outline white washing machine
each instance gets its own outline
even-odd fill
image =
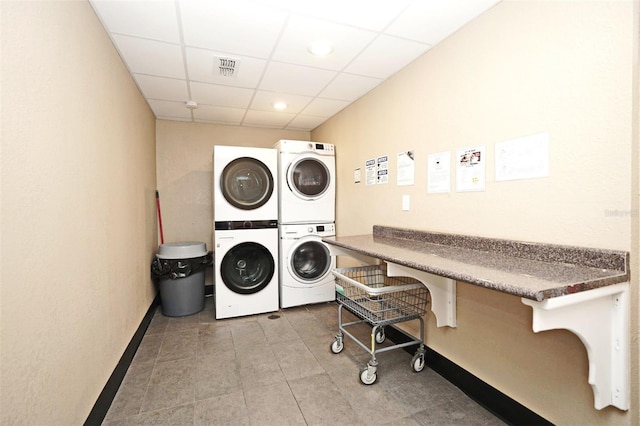
[[[213,159],[213,199],[214,221],[248,221],[277,219],[278,215],[277,167],[278,155],[276,149],[215,145]]]
[[[335,280],[331,272],[336,266],[335,256],[331,256],[327,244],[321,241],[325,237],[335,236],[335,226],[332,222],[324,224],[301,224],[279,225],[280,235],[280,307],[284,308],[314,303],[326,302],[335,300]]]
[[[278,221],[282,224],[307,223],[326,223],[335,222],[335,150],[333,144],[304,141],[286,140],[280,140],[275,146],[279,152],[278,167],[279,178],[278,191],[280,199]]]
[[[244,221],[216,223],[217,228],[214,234],[215,282],[215,313],[216,319],[228,318],[277,311],[279,307],[279,277],[278,234],[277,221],[270,221],[269,227],[244,229],[248,222]],[[229,229],[220,229],[223,225]]]

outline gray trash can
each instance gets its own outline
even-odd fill
[[[159,250],[152,264],[152,275],[158,280],[160,292],[162,311],[165,316],[176,317],[191,315],[201,311],[204,307],[205,283],[205,269],[211,262],[212,257],[211,253],[207,252],[205,243],[199,242],[174,242],[160,245]]]

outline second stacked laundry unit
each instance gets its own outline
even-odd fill
[[[279,200],[278,215],[280,271],[280,307],[284,308],[335,300],[335,284],[331,270],[335,268],[335,257],[330,255],[328,246],[320,240],[335,235],[335,148],[333,144],[306,141],[280,140],[275,146],[278,153],[278,192]]]
[[[277,220],[278,213],[277,166],[277,152],[273,149],[229,146],[214,146],[213,162],[214,231],[215,307],[216,319],[235,317],[277,311],[279,306],[279,255]]]

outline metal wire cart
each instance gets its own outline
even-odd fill
[[[338,323],[339,331],[331,345],[331,351],[336,355],[344,350],[344,335],[349,337],[372,356],[364,370],[360,374],[360,379],[363,384],[370,385],[376,381],[378,364],[376,354],[403,347],[420,344],[410,364],[415,372],[423,371],[425,364],[424,333],[424,321],[422,317],[426,312],[429,296],[426,286],[413,278],[403,277],[387,277],[384,265],[334,269],[333,273],[336,279],[336,299],[339,303],[338,312]],[[420,338],[418,339],[402,330],[396,329],[408,337],[411,341],[377,349],[376,344],[382,344],[385,340],[385,326],[418,318],[420,325]],[[345,328],[366,322],[372,326],[370,347],[368,347]],[[359,317],[359,321],[343,323],[342,314],[343,307]]]

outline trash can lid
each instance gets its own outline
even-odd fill
[[[185,242],[180,242],[166,243],[159,246],[159,250],[156,257],[163,259],[177,259],[201,257],[207,255],[206,244],[202,242],[187,241]]]

